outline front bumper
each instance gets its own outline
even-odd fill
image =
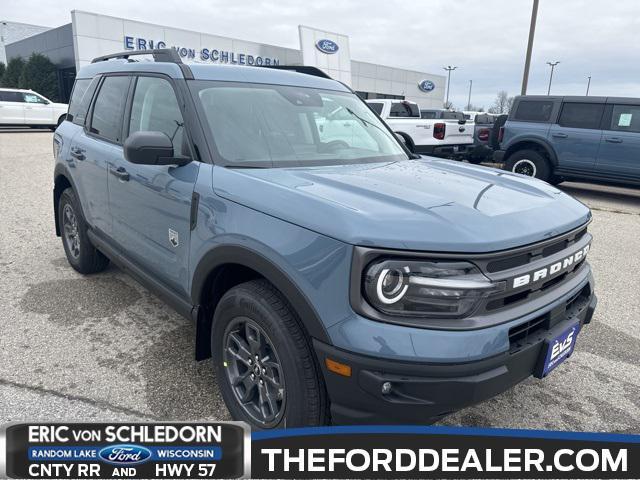
[[[347,352],[314,340],[314,347],[323,372],[331,403],[332,422],[339,424],[430,423],[447,414],[490,398],[508,389],[533,374],[542,353],[543,346],[552,329],[556,331],[579,320],[581,326],[591,321],[597,302],[589,284],[577,296],[541,316],[537,322],[527,322],[537,326],[523,332],[521,324],[511,340],[509,351],[492,357],[472,362],[452,364],[423,364],[386,360]],[[352,372],[350,378],[327,371],[326,358],[351,366]],[[392,384],[389,393],[381,393],[386,382]]]

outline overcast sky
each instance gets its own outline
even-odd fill
[[[441,74],[445,65],[459,66],[452,74],[451,99],[456,107],[464,107],[467,102],[469,80],[473,79],[472,104],[490,108],[498,90],[505,90],[511,94],[519,94],[531,11],[532,0],[367,0],[353,1],[319,0],[157,0],[152,2],[135,0],[19,0],[0,0],[2,19],[55,27],[70,22],[70,10],[77,9],[299,49],[298,25],[303,24],[349,35],[352,59]],[[552,93],[584,95],[588,76],[592,76],[590,95],[640,96],[640,0],[540,0],[540,4],[528,94],[546,94],[550,70],[546,61],[561,61],[554,73]]]

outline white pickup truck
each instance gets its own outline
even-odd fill
[[[422,119],[419,107],[416,103],[402,100],[378,99],[366,100],[369,105],[389,126],[395,132],[403,138],[409,150],[415,153],[451,158],[452,157],[463,157],[473,146],[473,137],[474,131],[473,126],[466,126],[464,120]]]

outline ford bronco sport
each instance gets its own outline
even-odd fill
[[[510,173],[436,158],[422,158],[410,153],[371,109],[349,88],[310,67],[276,68],[183,64],[173,49],[149,51],[156,61],[135,61],[133,51],[102,57],[78,71],[68,116],[54,134],[55,171],[53,196],[56,228],[71,266],[85,275],[100,272],[111,260],[196,323],[195,354],[197,360],[213,357],[218,385],[232,416],[257,428],[345,423],[431,422],[450,412],[494,396],[533,374],[541,379],[571,354],[581,329],[591,321],[596,303],[591,269],[585,258],[593,237],[586,231],[591,215],[587,207],[542,181]],[[348,132],[340,131],[346,117],[351,119]]]

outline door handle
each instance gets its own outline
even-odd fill
[[[110,173],[118,178],[122,181],[129,181],[130,177],[129,173],[128,173],[124,167],[118,167],[117,169],[114,168],[110,168]]]
[[[84,154],[85,150],[77,147],[71,147],[70,151],[70,155],[78,160],[85,160],[86,156]]]
[[[622,143],[623,141],[621,138],[617,137],[605,137],[605,141],[611,143]]]
[[[568,136],[567,134],[561,133],[554,133],[553,132],[552,137],[557,138],[567,138]]]

